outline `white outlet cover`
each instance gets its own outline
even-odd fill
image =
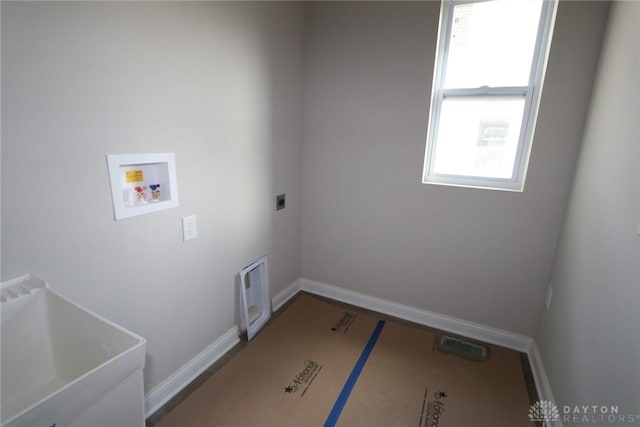
[[[197,238],[197,224],[195,215],[190,215],[192,216],[187,216],[182,218],[183,240],[185,242]]]

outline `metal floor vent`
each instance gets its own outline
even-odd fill
[[[447,335],[436,335],[435,349],[442,352],[457,355],[464,358],[476,361],[487,361],[490,357],[490,351],[488,346],[483,344],[468,341],[460,338]]]

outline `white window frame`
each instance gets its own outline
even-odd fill
[[[557,0],[543,0],[541,15],[528,85],[519,87],[487,87],[456,89],[444,89],[448,53],[453,16],[455,6],[481,2],[490,0],[442,0],[432,91],[423,176],[423,183],[511,191],[523,191],[540,101],[557,7]],[[472,176],[436,174],[434,170],[436,139],[442,103],[445,98],[483,98],[496,97],[526,97],[520,135],[512,176],[508,178],[492,178]]]

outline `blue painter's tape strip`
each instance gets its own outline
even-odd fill
[[[385,320],[379,320],[377,325],[354,367],[346,382],[331,411],[324,424],[324,427],[334,427],[337,422],[353,388],[379,337],[385,324]]]

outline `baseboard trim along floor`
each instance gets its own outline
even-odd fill
[[[148,427],[163,427],[259,425],[269,426],[286,425],[411,425],[492,425],[496,427],[527,427],[532,424],[527,417],[531,403],[537,399],[525,354],[504,347],[458,338],[459,345],[446,349],[441,338],[452,334],[307,292],[300,292],[285,308],[276,313],[265,328],[215,372],[189,393],[183,392],[174,400],[181,400],[166,411],[161,410],[149,420]],[[484,349],[482,361],[474,358],[479,348]]]
[[[234,326],[221,337],[164,381],[145,395],[145,413],[146,419],[159,409],[208,368],[230,350],[240,341],[239,337],[241,332],[239,326]]]
[[[553,400],[553,395],[540,354],[533,339],[529,337],[413,307],[360,293],[317,281],[302,278],[297,280],[274,296],[272,300],[273,311],[277,311],[293,298],[301,291],[359,307],[429,327],[525,353],[528,355],[536,387],[540,400]],[[240,330],[239,326],[235,326],[168,378],[145,395],[146,417],[150,416],[239,342]]]
[[[300,290],[388,315],[419,324],[503,347],[522,352],[528,353],[532,343],[532,338],[522,335],[463,320],[398,303],[371,296],[324,283],[305,279],[299,279]]]

